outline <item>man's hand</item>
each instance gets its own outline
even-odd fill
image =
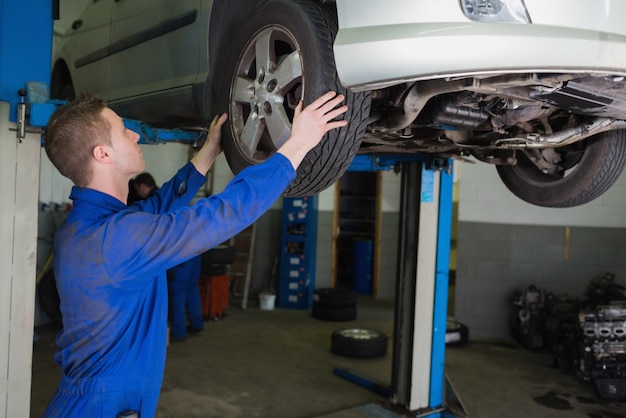
[[[320,142],[322,138],[329,130],[339,128],[347,125],[348,121],[344,120],[334,121],[333,119],[347,112],[348,106],[336,107],[346,98],[342,95],[337,95],[336,92],[330,91],[316,100],[304,109],[301,101],[296,108],[292,128],[292,132],[290,137],[286,142],[278,151],[290,160],[295,170],[299,166],[306,154]]]
[[[207,138],[203,145],[197,153],[191,160],[196,169],[205,176],[208,171],[222,150],[221,145],[221,129],[228,117],[226,113],[221,114],[219,117],[215,116],[210,125],[209,133],[208,133]]]

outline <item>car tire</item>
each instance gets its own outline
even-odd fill
[[[347,290],[327,288],[323,288],[314,290],[313,301],[316,306],[337,307],[348,307],[355,306],[358,302],[358,294],[356,291],[345,289]]]
[[[368,329],[351,328],[334,331],[331,336],[331,352],[338,355],[354,358],[371,358],[385,356],[388,344],[388,337],[381,332]]]
[[[341,307],[325,306],[321,305],[313,304],[311,314],[313,318],[326,321],[337,322],[343,322],[355,320],[357,316],[357,309],[356,305],[345,307]]]
[[[338,322],[343,321],[351,321],[357,318],[357,311],[358,295],[355,291],[348,289],[321,288],[314,291],[313,298],[313,302],[311,314],[313,318],[321,320]]]
[[[452,319],[447,319],[446,327],[445,346],[458,346],[466,344],[469,340],[469,330],[468,326]]]
[[[569,169],[566,175],[556,177],[542,173],[529,159],[523,151],[518,153],[518,161],[516,165],[500,165],[496,167],[500,178],[509,190],[522,200],[535,205],[558,208],[573,207],[587,203],[598,197],[609,189],[619,177],[623,170],[626,162],[626,130],[616,130],[598,134],[584,141],[556,150],[565,160],[569,159],[574,161],[567,164]]]
[[[333,43],[337,28],[336,18],[330,9],[314,2],[301,0],[269,0],[260,6],[242,26],[230,43],[225,59],[217,69],[212,91],[217,95],[212,99],[219,109],[228,109],[229,119],[223,132],[222,146],[231,169],[235,174],[248,166],[260,163],[270,157],[289,138],[295,108],[302,97],[306,106],[325,93],[332,90],[344,95],[348,110],[342,117],[350,122],[347,126],[329,131],[319,144],[309,152],[297,170],[297,177],[284,192],[282,196],[293,197],[313,195],[331,186],[347,169],[358,150],[366,128],[370,104],[370,94],[363,92],[352,92],[342,87],[336,72],[333,53]],[[268,54],[260,57],[268,60],[269,66],[257,66],[257,51]]]

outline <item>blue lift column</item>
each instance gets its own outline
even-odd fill
[[[375,156],[357,155],[350,168],[356,170],[385,170],[393,168],[400,169],[402,176],[401,182],[395,303],[391,382],[389,386],[348,370],[336,368],[333,373],[388,397],[388,402],[365,405],[352,409],[353,415],[340,415],[360,417],[468,417],[467,412],[445,375],[445,345],[447,316],[453,192],[453,171],[452,161],[448,159],[434,159],[427,156],[388,155]]]
[[[402,172],[395,315],[392,372],[392,380],[390,390],[390,401],[420,416],[450,416],[444,397],[446,382],[444,369],[445,361],[445,342],[452,215],[452,166],[450,160],[425,160],[421,162],[402,162]]]

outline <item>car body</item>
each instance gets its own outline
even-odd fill
[[[186,0],[174,2],[166,0],[100,0],[92,3],[55,46],[51,91],[54,98],[67,98],[82,90],[101,95],[119,114],[161,127],[205,128],[213,114],[226,110],[230,116],[222,145],[234,173],[271,155],[289,136],[294,107],[303,96],[306,102],[331,89],[346,95],[348,126],[333,133],[307,156],[286,196],[301,196],[322,191],[339,179],[357,153],[429,154],[437,158],[464,158],[468,155],[495,165],[504,184],[521,199],[540,206],[569,207],[586,203],[600,196],[618,179],[626,161],[626,27],[620,18],[626,14],[626,2],[615,0],[437,0],[344,0],[328,1],[306,0]]]

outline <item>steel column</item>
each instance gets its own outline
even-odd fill
[[[407,410],[438,417],[444,409],[445,330],[446,326],[452,203],[452,171],[446,162],[436,170],[427,162],[404,162],[402,166],[402,174],[398,250],[396,301],[391,390],[391,401]]]

